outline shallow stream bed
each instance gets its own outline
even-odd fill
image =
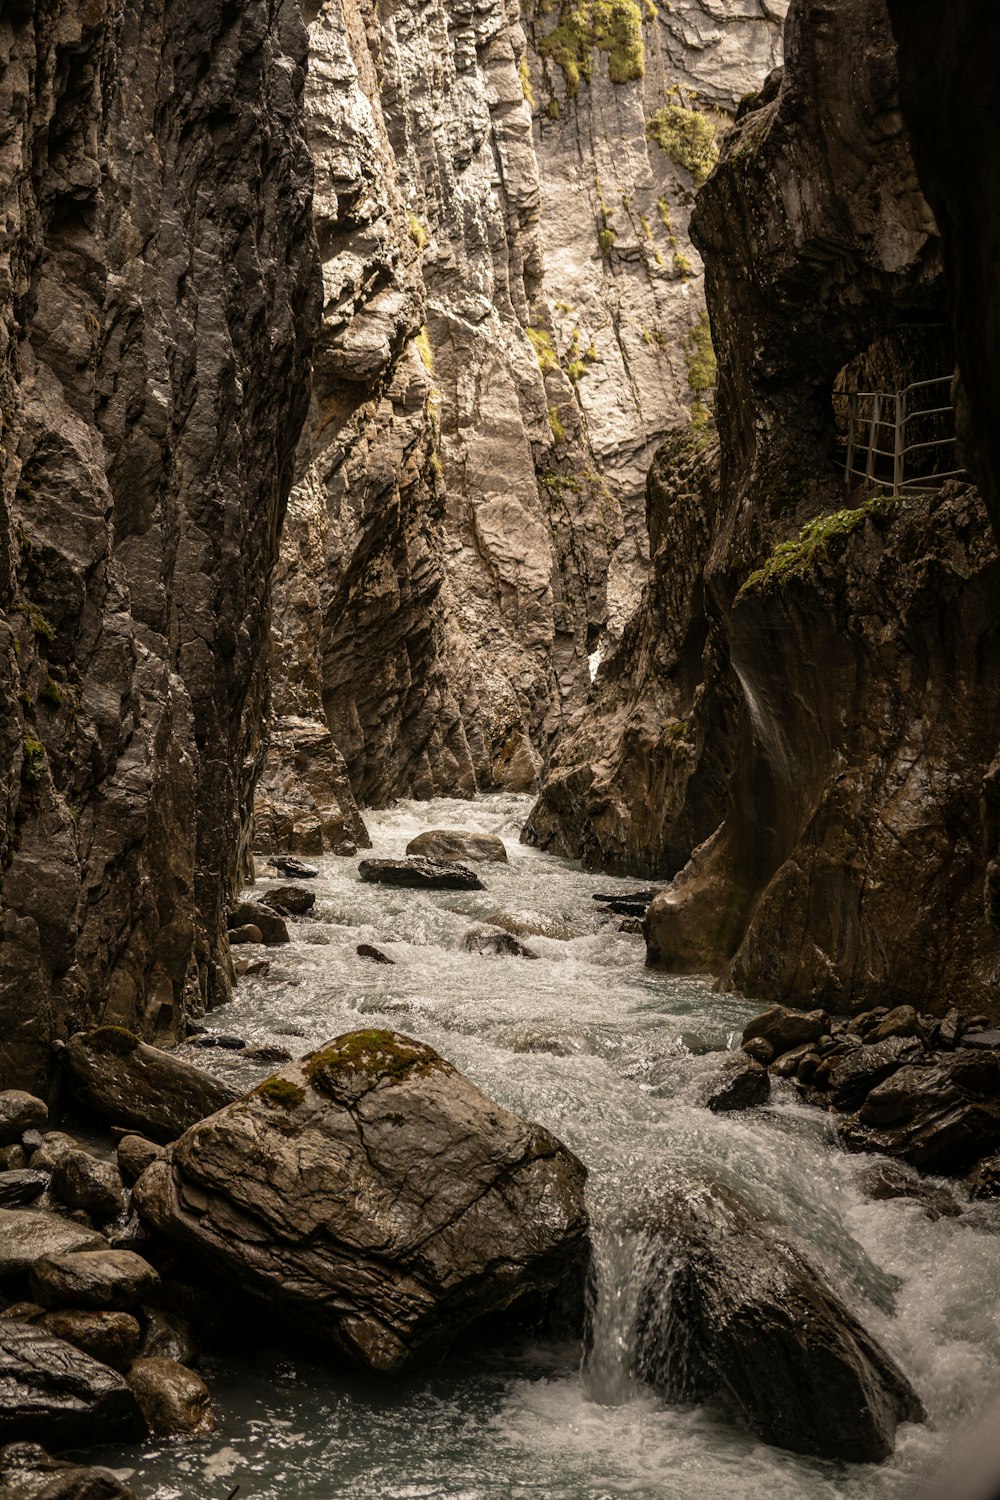
[[[143,1500],[223,1500],[238,1486],[237,1500],[430,1500],[618,1500],[834,1500],[889,1500],[918,1493],[919,1477],[934,1471],[959,1430],[995,1393],[1000,1373],[1000,1240],[985,1213],[930,1222],[913,1202],[870,1203],[858,1185],[865,1161],[837,1150],[824,1117],[782,1084],[766,1110],[716,1117],[699,1104],[700,1091],[720,1060],[711,1050],[730,1044],[759,1005],[714,992],[708,982],[647,972],[641,936],[624,934],[593,902],[593,892],[635,890],[642,883],[592,875],[517,842],[531,799],[508,796],[408,804],[368,817],[377,855],[398,856],[419,830],[452,826],[501,834],[511,863],[478,867],[487,889],[473,893],[406,891],[359,882],[356,859],[323,859],[313,912],[291,924],[292,944],[268,951],[270,974],[241,980],[237,1000],[208,1017],[213,1030],[285,1045],[296,1055],[357,1026],[389,1025],[427,1041],[501,1103],[548,1126],[586,1162],[599,1289],[594,1352],[585,1371],[575,1344],[466,1350],[429,1374],[397,1384],[378,1383],[273,1349],[206,1370],[223,1420],[213,1440],[100,1455],[131,1480]],[[726,1184],[799,1243],[912,1378],[931,1415],[927,1427],[902,1427],[894,1457],[880,1467],[822,1464],[767,1447],[703,1409],[673,1409],[628,1379],[628,1334],[635,1291],[630,1241],[619,1231],[636,1207],[648,1208],[665,1184],[696,1175]],[[501,914],[519,914],[539,961],[484,958],[461,947],[468,930]],[[214,1049],[195,1059],[247,1087],[273,1071]],[[357,943],[374,943],[395,961],[389,968],[358,959]]]

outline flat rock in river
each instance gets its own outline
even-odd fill
[[[239,1098],[238,1090],[173,1054],[140,1041],[134,1034],[116,1027],[103,1027],[71,1036],[65,1054],[69,1084],[80,1102],[117,1125],[127,1125],[161,1143],[176,1138],[194,1123]]]
[[[413,888],[451,890],[480,890],[485,888],[476,873],[459,862],[439,861],[423,858],[400,859],[367,859],[360,861],[358,868],[360,880],[366,882]]]
[[[60,1448],[138,1436],[143,1428],[134,1397],[120,1374],[75,1347],[32,1324],[0,1321],[0,1442],[13,1439],[34,1440]]]
[[[407,856],[419,856],[441,862],[453,862],[460,861],[508,863],[508,856],[502,840],[495,835],[452,829],[438,829],[423,832],[410,841],[405,850]]]
[[[921,1402],[902,1372],[796,1250],[758,1223],[743,1206],[716,1189],[696,1183],[669,1201],[660,1224],[651,1230],[649,1272],[638,1312],[636,1358],[638,1374],[674,1401],[704,1401],[717,1396],[735,1407],[746,1425],[765,1441],[800,1453],[858,1462],[879,1462],[892,1452],[897,1423],[924,1420]]]
[[[193,1128],[145,1171],[134,1190],[137,1209],[157,1230],[179,1242],[227,1280],[293,1315],[362,1364],[382,1373],[396,1373],[440,1353],[463,1328],[527,1296],[560,1288],[579,1273],[587,1228],[581,1163],[548,1132],[493,1103],[429,1047],[393,1031],[350,1032],[280,1072],[237,1103]]]

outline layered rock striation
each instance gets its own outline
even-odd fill
[[[704,256],[718,369],[719,474],[713,483],[708,449],[697,479],[670,448],[663,455],[669,486],[692,494],[672,539],[684,562],[653,572],[629,639],[658,643],[663,663],[651,671],[649,649],[620,655],[600,675],[592,702],[601,720],[567,736],[528,833],[562,852],[674,879],[652,902],[645,926],[650,961],[674,969],[716,972],[748,992],[843,1009],[904,996],[927,1011],[994,1006],[998,940],[982,920],[981,893],[986,875],[979,790],[997,743],[998,559],[982,499],[968,484],[844,485],[844,404],[833,391],[902,389],[911,382],[949,374],[953,362],[940,238],[916,176],[898,102],[895,48],[884,3],[862,0],[834,9],[818,0],[798,0],[788,15],[785,69],[744,105],[695,210],[694,233]]]
[[[317,384],[279,567],[274,643],[276,736],[261,804],[264,848],[274,847],[275,808],[301,807],[293,841],[331,848],[360,842],[352,800],[378,804],[394,796],[533,788],[554,736],[589,688],[588,659],[606,636],[617,636],[638,591],[647,552],[642,483],[657,440],[695,404],[703,409],[712,382],[698,258],[687,233],[693,190],[715,158],[717,129],[778,59],[784,1],[732,7],[689,1],[663,13],[621,0],[621,46],[604,36],[589,5],[534,6],[523,20],[500,0],[474,7],[440,1],[405,8],[328,0],[311,22],[309,106],[326,295]],[[310,742],[322,756],[341,754],[350,792],[313,759]],[[305,797],[291,790],[290,760],[310,782]]]
[[[269,581],[306,395],[317,269],[309,214],[312,168],[300,128],[306,40],[292,3],[56,4],[41,8],[14,1],[0,17],[0,182],[5,226],[0,271],[0,1079],[42,1085],[52,1036],[100,1019],[164,1038],[175,1034],[186,1010],[201,1009],[229,992],[224,910],[241,855],[241,834],[259,758],[268,661]]]

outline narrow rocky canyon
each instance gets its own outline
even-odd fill
[[[0,25],[0,1500],[313,1500],[688,1499],[887,1500],[994,1493],[991,1413],[1000,1361],[1000,540],[997,19],[983,0],[506,0],[8,0]]]

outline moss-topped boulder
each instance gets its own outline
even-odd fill
[[[552,1134],[496,1105],[429,1046],[394,1031],[371,1029],[341,1035],[217,1114],[192,1128],[143,1174],[135,1188],[135,1205],[147,1222],[182,1245],[233,1284],[280,1307],[357,1362],[392,1375],[440,1353],[467,1326],[526,1297],[558,1289],[579,1271],[588,1224],[583,1202],[584,1167]]]

